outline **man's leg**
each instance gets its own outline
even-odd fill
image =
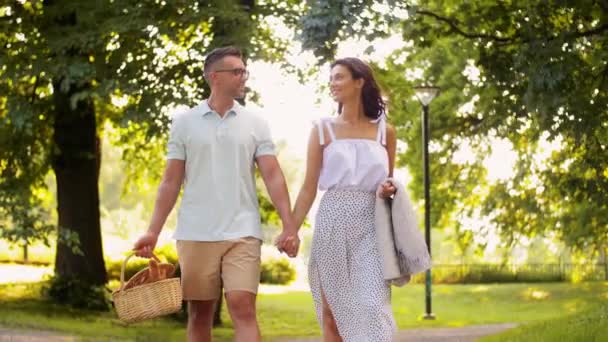
[[[235,328],[235,341],[239,342],[244,341],[260,341],[261,339],[256,317],[256,297],[260,276],[260,265],[261,241],[252,237],[249,237],[231,241],[231,246],[222,259],[222,277],[224,285],[226,303]]]
[[[244,291],[230,291],[225,294],[226,301],[229,312],[235,328],[235,341],[238,342],[261,341],[261,336],[256,317],[256,294]]]
[[[230,246],[223,242],[213,242],[185,241],[181,240],[176,243],[181,272],[181,282],[184,301],[188,301],[188,324],[187,333],[189,342],[206,342],[211,341],[211,333],[215,304],[220,295],[221,286],[220,281],[221,257]]]
[[[211,333],[213,322],[213,317],[216,300],[208,300],[204,301],[192,300],[188,302],[188,316],[187,333],[189,342],[211,342]]]

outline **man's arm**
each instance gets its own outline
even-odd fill
[[[177,159],[169,159],[158,190],[151,222],[146,233],[143,234],[134,245],[134,249],[139,256],[150,257],[156,245],[159,235],[162,230],[168,216],[176,203],[185,175],[185,161]]]
[[[256,160],[261,175],[270,196],[271,200],[279,215],[283,224],[283,232],[278,242],[280,250],[282,242],[287,239],[291,239],[299,243],[297,236],[297,227],[295,227],[291,213],[291,205],[286,183],[284,176],[277,159],[275,155],[260,155]],[[289,256],[294,257],[297,253],[297,245],[295,250],[287,250]]]

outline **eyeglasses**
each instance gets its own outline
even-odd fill
[[[245,79],[248,79],[249,75],[249,71],[243,68],[236,68],[232,69],[223,69],[212,71],[215,72],[230,72],[235,76],[239,76]]]

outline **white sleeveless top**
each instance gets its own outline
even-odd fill
[[[388,154],[386,148],[386,119],[382,115],[379,119],[372,121],[378,123],[378,132],[375,140],[360,138],[352,138],[336,139],[333,129],[331,118],[323,118],[317,122],[318,126],[321,146],[325,144],[325,140],[323,126],[327,127],[331,139],[323,151],[323,157],[318,186],[320,190],[348,189],[375,192],[378,186],[388,177],[389,169]]]

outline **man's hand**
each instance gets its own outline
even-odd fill
[[[151,258],[154,249],[158,240],[158,234],[153,233],[151,232],[147,232],[140,237],[135,243],[133,249],[136,255],[142,257]]]
[[[297,256],[300,242],[300,240],[297,234],[297,230],[293,229],[284,229],[282,233],[277,237],[275,244],[280,252],[285,252],[289,257],[293,258]]]

